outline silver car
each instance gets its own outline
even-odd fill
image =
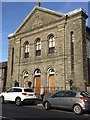
[[[75,114],[80,114],[84,111],[86,111],[90,110],[90,94],[89,92],[85,92],[85,91],[80,92],[69,90],[62,90],[64,91],[60,91],[46,98],[44,98],[43,103],[43,105],[45,108],[47,110],[51,108],[58,108],[69,109],[73,110]]]

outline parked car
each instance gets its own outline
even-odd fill
[[[50,96],[51,97],[44,98],[43,103],[43,105],[45,108],[47,110],[51,108],[56,108],[69,109],[73,110],[75,114],[80,114],[84,111],[86,111],[90,110],[90,93],[88,92],[83,91],[81,92],[74,91],[68,90],[62,90],[64,91],[60,91]]]
[[[13,101],[17,104],[15,105],[19,105],[18,106],[25,102],[30,102],[34,103],[37,98],[34,92],[31,88],[27,88],[17,87],[13,87],[9,89],[5,92],[3,92],[0,94],[1,102],[1,103],[5,103],[7,101]]]

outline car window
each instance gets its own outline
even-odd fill
[[[54,93],[54,97],[64,97],[64,91],[61,91],[55,94]]]
[[[13,92],[13,88],[11,88],[7,90],[7,93],[12,92]]]
[[[83,91],[79,94],[82,95],[84,97],[90,97],[90,93],[88,92]]]
[[[26,88],[25,87],[24,92],[35,92],[31,89]]]
[[[14,88],[14,91],[12,92],[22,92],[22,89],[18,88]]]
[[[75,97],[76,95],[76,93],[71,91],[66,91],[65,93],[65,97]]]

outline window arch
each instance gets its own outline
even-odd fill
[[[24,44],[24,58],[29,58],[29,42],[27,40]]]
[[[37,38],[36,41],[36,56],[40,56],[41,54],[41,42],[40,38]]]
[[[34,75],[38,75],[41,74],[41,70],[37,68],[36,70],[35,68]]]
[[[24,77],[28,76],[28,72],[25,70],[22,72],[23,76]]]
[[[55,74],[55,70],[53,68],[49,68],[48,71],[49,76],[51,74]]]
[[[53,34],[50,34],[48,37],[48,48],[49,46],[48,53],[51,54],[49,53],[54,53],[55,51],[55,38]]]

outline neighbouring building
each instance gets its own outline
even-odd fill
[[[86,39],[90,43],[90,29],[86,29],[86,20],[88,16],[83,9],[80,8],[70,12],[66,14],[64,14],[47,9],[39,6],[35,6],[33,10],[31,12],[17,29],[16,31],[8,36],[9,42],[8,62],[8,66],[7,87],[15,86],[19,86],[26,87],[30,86],[36,89],[36,92],[39,92],[40,86],[44,86],[46,91],[47,89],[49,92],[53,92],[54,90],[63,89],[77,89],[84,90],[86,85],[87,84],[85,83],[90,84],[90,73],[88,71],[90,68],[88,68],[90,60],[89,57],[87,60],[87,44]],[[89,32],[86,34],[87,30]],[[86,37],[87,34],[89,37]]]
[[[87,46],[86,44],[87,48],[87,56],[88,68],[88,80],[87,85],[90,86],[90,28],[88,26],[86,29],[87,33],[86,31],[86,38],[87,36],[86,40]],[[89,87],[89,89],[90,89],[90,88]]]
[[[7,74],[7,61],[3,62],[0,62],[0,87],[2,91],[5,91],[6,90],[6,86]]]

